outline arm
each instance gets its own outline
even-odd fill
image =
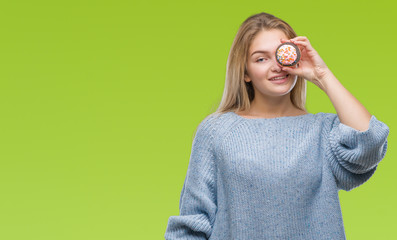
[[[302,54],[301,59],[297,66],[299,68],[283,67],[281,69],[291,74],[300,76],[316,85],[328,95],[342,123],[360,131],[364,131],[368,128],[371,117],[371,115],[365,108],[338,80],[329,69],[317,52],[311,45],[307,37],[299,36],[289,40],[282,39],[281,42],[292,42],[300,47]]]
[[[181,193],[179,205],[180,216],[171,216],[168,221],[168,225],[165,234],[165,239],[179,240],[196,239],[208,239],[212,232],[212,228],[215,217],[217,207],[216,202],[216,178],[215,155],[213,151],[213,137],[212,133],[213,127],[208,118],[199,125],[193,141],[191,154],[187,172]]]
[[[337,112],[337,116],[333,117],[332,121],[328,123],[326,154],[326,158],[329,163],[339,189],[343,189],[348,191],[362,184],[370,178],[374,173],[379,162],[384,158],[387,148],[387,137],[389,133],[388,126],[369,113],[359,101],[349,92],[343,86],[332,73],[306,37],[297,37],[290,40],[281,40],[284,41],[290,41],[301,47],[302,57],[298,68],[283,67],[282,69],[292,74],[298,75],[312,82],[325,92],[329,97]]]
[[[328,68],[324,76],[320,81],[321,81],[324,87],[324,91],[330,99],[335,109],[340,120],[340,122],[357,130],[362,132],[368,129],[370,120],[372,115],[368,111],[338,80]]]
[[[377,119],[372,115],[370,120],[368,129],[362,132],[346,125],[340,122],[339,117],[335,114],[329,114],[332,118],[327,118],[328,123],[327,126],[329,126],[325,136],[327,143],[325,153],[326,159],[329,163],[337,184],[338,189],[349,191],[359,186],[368,180],[375,172],[379,163],[384,157],[386,153],[388,144],[387,139],[389,129],[387,125]]]
[[[332,124],[331,130],[328,136],[329,148],[327,154],[327,158],[331,165],[332,170],[337,182],[338,188],[349,191],[359,186],[368,180],[374,173],[380,161],[384,158],[387,148],[387,138],[389,131],[387,125],[376,119],[376,117],[370,114],[366,109],[336,78],[328,68],[321,81],[324,87],[324,91],[328,96],[336,109],[337,115]]]

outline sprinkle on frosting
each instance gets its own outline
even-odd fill
[[[277,51],[277,60],[283,65],[292,65],[297,59],[297,53],[296,48],[291,45],[283,45],[279,47]]]

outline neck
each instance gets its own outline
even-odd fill
[[[290,97],[290,93],[283,96],[255,96],[254,100],[251,103],[250,108],[248,111],[250,115],[261,117],[279,117],[292,115],[298,111],[299,111],[292,103]]]

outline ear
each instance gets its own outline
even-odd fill
[[[245,74],[244,79],[245,82],[250,82],[251,80],[247,74]]]

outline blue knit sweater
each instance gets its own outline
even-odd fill
[[[181,240],[205,239],[218,240],[234,240],[285,239],[320,240],[324,239],[337,240],[346,239],[338,194],[338,190],[350,191],[367,181],[374,173],[380,161],[384,158],[387,148],[388,126],[372,115],[368,129],[362,132],[341,123],[337,115],[332,113],[321,113],[286,117],[247,119],[232,112],[221,114],[211,114],[201,121],[195,134],[187,172],[181,193],[179,205],[180,215],[169,217],[164,239]]]

